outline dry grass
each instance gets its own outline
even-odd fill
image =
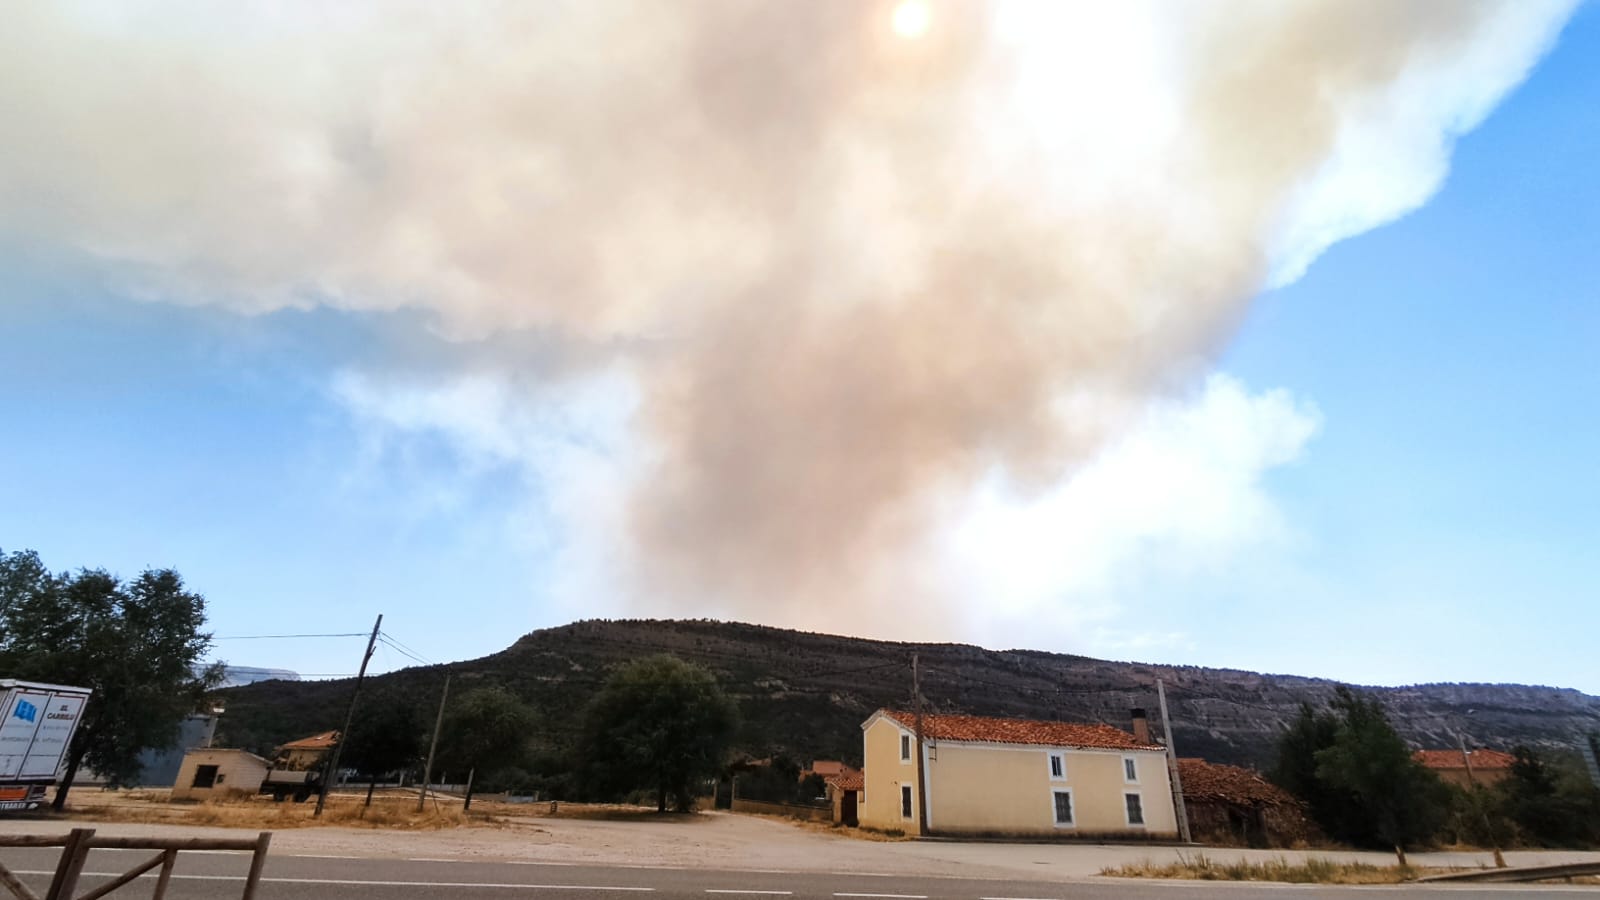
[[[1415,867],[1385,866],[1311,858],[1298,863],[1282,858],[1258,862],[1246,861],[1215,861],[1201,853],[1190,857],[1180,854],[1179,862],[1166,864],[1146,862],[1103,869],[1099,874],[1112,877],[1220,881],[1251,881],[1329,884],[1395,884],[1411,881],[1431,871]]]
[[[499,817],[475,809],[470,816],[463,813],[457,801],[430,802],[418,813],[415,794],[376,795],[370,807],[366,806],[364,794],[331,794],[321,818],[314,817],[315,803],[274,802],[270,797],[241,793],[194,803],[168,801],[165,791],[120,791],[72,798],[70,817],[102,821],[175,824],[275,830],[314,827],[349,827],[408,830],[435,830],[467,826],[499,826]]]
[[[852,839],[873,842],[895,842],[911,840],[903,831],[897,830],[890,832],[858,827],[848,827],[840,824],[798,819],[788,819],[789,823],[802,830]]]

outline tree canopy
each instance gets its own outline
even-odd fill
[[[470,769],[487,776],[521,761],[527,754],[529,740],[535,725],[535,717],[531,709],[516,695],[501,687],[488,687],[471,690],[448,703],[440,739],[440,760],[444,769],[465,773]]]
[[[116,784],[132,780],[139,772],[138,755],[145,749],[164,746],[174,740],[184,717],[202,707],[206,692],[220,680],[220,665],[202,669],[200,662],[212,642],[205,630],[204,597],[186,589],[179,574],[169,569],[151,569],[126,582],[100,569],[52,575],[32,550],[0,555],[0,673],[17,678],[92,688],[93,692],[68,751],[66,771],[54,802],[61,809],[75,773],[84,763]]]
[[[711,672],[668,655],[655,655],[624,665],[611,675],[586,710],[582,744],[587,777],[593,790],[603,794],[618,794],[641,788],[655,792],[659,811],[665,811],[669,805],[680,811],[692,810],[697,780],[719,774],[728,742],[737,724],[737,708],[723,693]]]
[[[1448,804],[1447,790],[1435,775],[1413,759],[1412,754],[1389,721],[1380,702],[1341,685],[1324,713],[1307,706],[1280,742],[1278,767],[1274,773],[1280,784],[1305,801],[1314,820],[1332,837],[1359,845],[1392,847],[1403,856],[1404,848],[1431,839],[1444,821]]]

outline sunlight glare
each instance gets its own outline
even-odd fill
[[[893,27],[896,33],[903,38],[912,39],[920,37],[927,31],[930,21],[929,11],[926,3],[921,0],[904,0],[896,6],[893,15]]]

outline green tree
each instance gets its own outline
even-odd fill
[[[221,665],[201,668],[200,661],[212,642],[205,631],[205,598],[185,589],[181,577],[173,570],[148,570],[126,584],[103,570],[82,570],[75,574],[50,575],[31,550],[0,557],[0,671],[19,678],[89,687],[94,691],[68,750],[66,769],[53,804],[61,810],[79,767],[86,764],[116,784],[126,783],[139,773],[138,755],[145,749],[164,746],[174,740],[184,717],[202,706],[207,692],[221,679]]]
[[[1600,793],[1582,777],[1566,778],[1531,748],[1518,746],[1513,750],[1514,760],[1508,777],[1497,786],[1501,810],[1515,825],[1522,841],[1547,846],[1581,847],[1600,840]]]
[[[1340,720],[1334,713],[1302,704],[1299,715],[1279,740],[1277,762],[1271,773],[1272,780],[1305,803],[1308,815],[1325,834],[1338,840],[1357,841],[1364,830],[1365,813],[1358,798],[1348,790],[1327,783],[1318,774],[1319,754],[1335,745],[1338,737]]]
[[[1330,706],[1340,721],[1333,746],[1317,752],[1317,778],[1332,788],[1348,792],[1358,800],[1365,817],[1364,842],[1393,847],[1404,866],[1406,847],[1430,840],[1444,823],[1449,803],[1448,792],[1437,776],[1417,762],[1386,716],[1381,702],[1341,686]]]
[[[343,751],[342,760],[369,777],[366,805],[370,806],[376,782],[380,776],[409,767],[417,762],[422,748],[422,730],[416,709],[397,694],[391,692],[370,697],[358,709]]]
[[[1410,751],[1389,722],[1380,702],[1340,685],[1327,710],[1317,711],[1307,705],[1280,741],[1278,761],[1273,773],[1275,780],[1306,803],[1311,816],[1330,837],[1358,845],[1393,847],[1404,865],[1404,848],[1432,839],[1444,822],[1450,807],[1449,791],[1436,776],[1414,760]]]
[[[658,811],[665,812],[670,802],[678,811],[691,811],[697,780],[719,773],[729,739],[737,725],[737,710],[708,671],[665,654],[629,662],[611,675],[586,709],[582,743],[590,785],[603,793],[614,794],[643,788],[656,793]]]
[[[501,687],[471,690],[449,705],[442,728],[440,758],[447,767],[474,772],[473,781],[477,780],[476,772],[487,776],[524,760],[535,721],[533,711],[515,695]],[[472,790],[470,786],[464,806],[470,807]]]

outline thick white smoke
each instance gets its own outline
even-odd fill
[[[1254,294],[1295,277],[1328,245],[1414,209],[1441,183],[1453,138],[1475,125],[1547,49],[1572,8],[1567,0],[1321,0],[1224,3],[925,2],[925,31],[897,32],[895,4],[862,0],[546,3],[417,5],[14,4],[0,33],[0,239],[25,251],[92,265],[141,297],[254,311],[322,305],[353,311],[419,310],[449,340],[486,343],[466,382],[511,390],[504,409],[530,409],[599,371],[627,386],[627,480],[607,521],[630,561],[620,587],[651,609],[714,612],[823,626],[833,617],[895,619],[894,596],[950,593],[927,557],[943,524],[968,513],[975,490],[1033,496],[1060,483],[1158,398],[1194,385]],[[540,468],[545,451],[500,421],[455,428]],[[358,409],[395,412],[381,377],[351,376],[339,389]]]

